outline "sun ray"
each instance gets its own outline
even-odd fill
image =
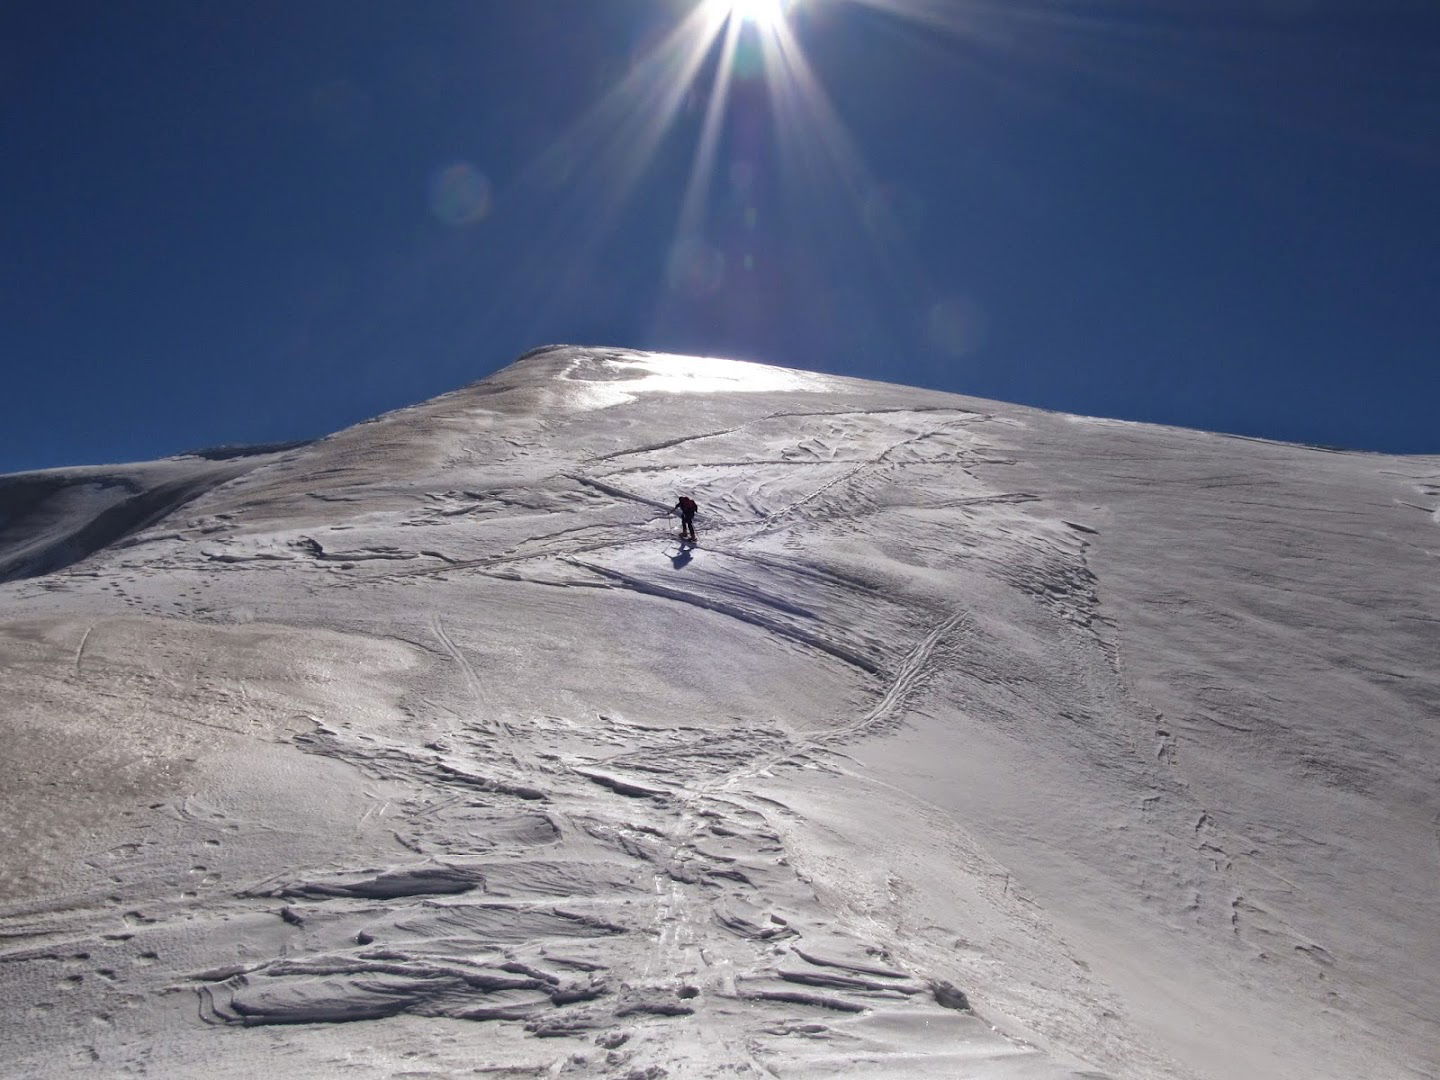
[[[538,179],[570,159],[595,157],[602,167],[592,171],[597,183],[606,189],[605,213],[613,212],[627,197],[642,172],[651,164],[656,148],[673,123],[724,21],[711,7],[700,5],[593,107],[549,148],[522,176],[522,186]]]
[[[780,24],[765,43],[767,71],[772,71],[772,102],[777,124],[777,149],[789,177],[787,188],[792,191],[830,191],[838,187],[848,204],[849,221],[868,233],[876,259],[893,285],[904,288],[920,288],[922,283],[917,261],[897,241],[902,234],[886,205],[872,197],[880,186],[788,25]]]
[[[748,105],[768,99],[781,194],[798,202],[797,216],[824,233],[819,242],[833,248],[832,258],[864,258],[891,280],[917,287],[915,264],[898,247],[900,231],[887,221],[888,209],[873,195],[880,188],[805,55],[789,20],[803,5],[821,0],[699,0],[664,38],[637,59],[629,71],[506,188],[539,215],[536,251],[561,246],[573,253],[562,279],[542,278],[544,261],[538,254],[511,279],[510,298],[494,297],[495,304],[519,303],[521,294],[541,317],[547,305],[564,305],[581,287],[646,172],[656,163],[663,140],[674,129],[685,105],[698,90],[705,106],[668,252],[667,274],[687,272],[676,261],[716,259],[728,240],[707,235],[718,161],[733,105],[735,79],[747,63],[741,54],[758,55],[758,76],[764,80],[763,97],[746,97]],[[899,6],[916,0],[855,0],[879,7]],[[544,205],[546,190],[559,194],[558,204]],[[698,264],[692,269],[703,276],[712,271]],[[853,244],[872,244],[869,255]],[[705,87],[711,65],[714,79]]]
[[[681,212],[675,240],[677,244],[698,232],[702,215],[709,196],[720,132],[733,83],[733,63],[742,27],[738,20],[729,19],[714,88],[709,101]]]
[[[783,0],[724,0],[735,21],[742,23],[751,23],[764,30],[769,30],[784,22],[786,5]]]
[[[726,13],[702,3],[636,63],[627,75],[548,146],[506,189],[512,199],[528,201],[530,212],[542,216],[531,258],[516,273],[504,295],[493,298],[497,308],[523,303],[537,308],[537,323],[546,304],[561,304],[581,279],[600,245],[611,235],[615,222],[679,114],[716,39],[725,26]],[[563,280],[548,279],[545,252],[562,246],[573,253]],[[558,180],[566,195],[559,204],[539,205],[539,193],[556,189]],[[585,177],[585,183],[569,182],[577,172]]]

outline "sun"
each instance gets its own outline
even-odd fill
[[[752,24],[761,29],[773,29],[783,22],[785,14],[786,0],[723,0],[729,16],[742,23]]]

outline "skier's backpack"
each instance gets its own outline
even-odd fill
[[[698,507],[695,501],[687,496],[683,496],[678,499],[678,504],[683,513],[688,514],[693,514],[697,511]]]

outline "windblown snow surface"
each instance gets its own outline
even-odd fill
[[[34,474],[0,481],[0,747],[0,1071],[13,1076],[420,1076],[1160,1078],[1432,1078],[1440,1074],[1440,558],[1440,459],[1337,452],[1051,413],[928,391],[718,360],[554,347],[470,387],[287,452],[251,458],[176,461],[104,473]],[[666,510],[683,491],[700,501],[700,547],[682,550]]]

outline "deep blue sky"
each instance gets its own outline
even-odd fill
[[[1440,452],[1440,7],[1431,0],[889,0],[794,0],[786,24],[829,102],[760,62],[759,31],[742,34],[705,198],[682,229],[682,205],[708,103],[725,78],[716,42],[661,139],[642,145],[666,89],[664,40],[695,0],[249,0],[243,3],[10,0],[0,11],[0,410],[0,470],[155,457],[199,446],[315,436],[479,378],[537,343],[576,342],[708,353],[917,384],[1068,410],[1366,449]]]

